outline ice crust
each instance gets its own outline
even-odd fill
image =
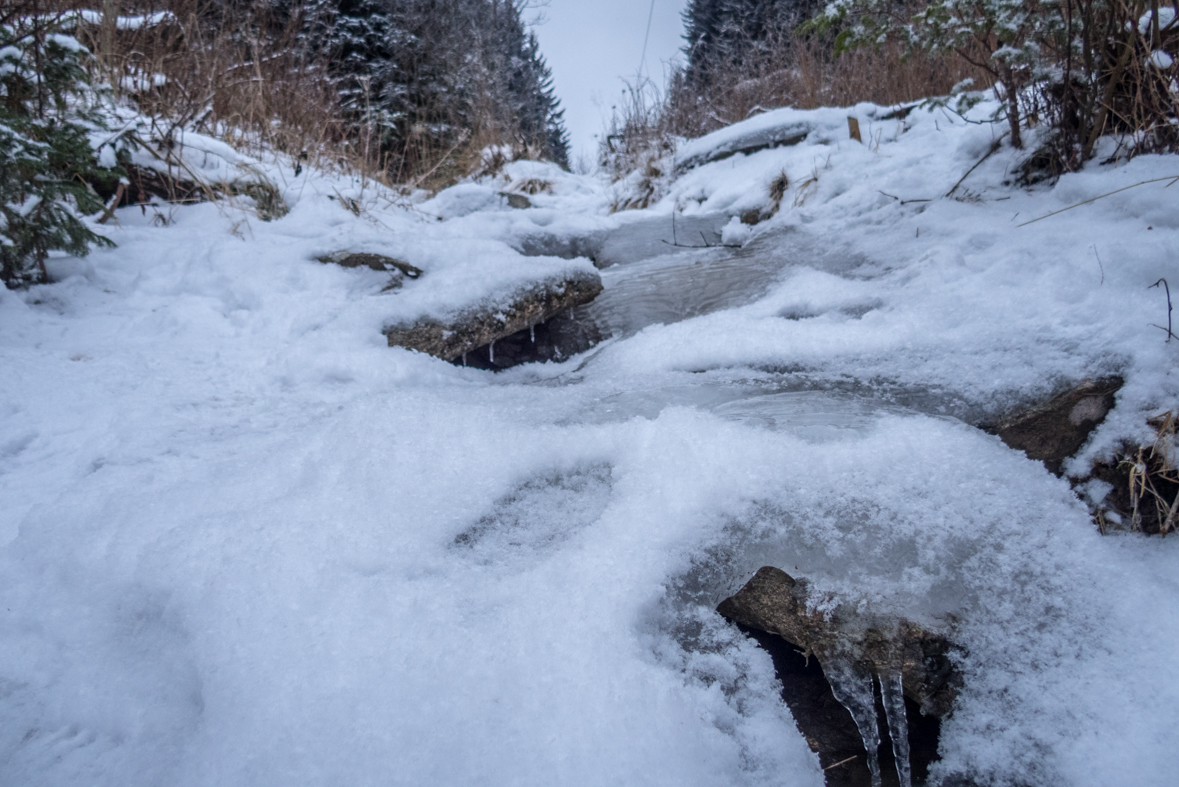
[[[970,176],[964,201],[938,199],[990,147],[991,129],[920,109],[902,121],[876,122],[858,106],[866,145],[846,140],[846,110],[782,111],[781,121],[813,126],[806,143],[708,164],[684,175],[651,210],[610,216],[611,188],[593,179],[528,165],[421,200],[400,198],[348,179],[259,160],[293,209],[269,224],[224,204],[179,207],[167,228],[136,208],[119,210],[115,250],[50,261],[57,283],[0,295],[0,783],[49,785],[822,784],[822,771],[777,695],[771,659],[711,611],[764,564],[810,579],[817,595],[943,627],[952,614],[967,687],[943,731],[940,776],[963,773],[989,784],[1152,785],[1175,783],[1179,685],[1168,666],[1179,651],[1179,540],[1099,535],[1067,483],[962,421],[1047,393],[1066,380],[1119,371],[1128,383],[1081,461],[1144,429],[1142,415],[1177,406],[1176,350],[1151,323],[1165,318],[1165,304],[1149,284],[1172,271],[1179,244],[1179,190],[1146,185],[1020,229],[1016,223],[1179,168],[1179,158],[1156,156],[1079,172],[1030,191],[1001,185],[1017,156],[1005,148]],[[529,232],[571,237],[669,217],[672,208],[705,217],[764,205],[770,180],[784,170],[792,182],[780,212],[738,251],[767,261],[733,301],[678,310],[646,300],[653,324],[619,324],[616,337],[577,359],[490,375],[384,345],[381,325],[495,300],[538,277],[588,267],[589,261],[523,256],[514,249]],[[384,274],[315,263],[315,255],[344,248],[390,254],[426,271],[398,292],[382,294]],[[711,250],[669,260],[634,260],[605,271],[607,287],[706,256]],[[553,180],[531,210],[511,210],[495,195],[527,177]],[[364,205],[358,218],[338,202],[339,193]],[[689,289],[642,297],[688,298]]]

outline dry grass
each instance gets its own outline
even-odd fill
[[[385,168],[377,142],[378,129],[354,122],[344,115],[326,61],[310,56],[296,39],[303,21],[299,16],[279,21],[267,4],[213,3],[202,0],[155,0],[142,4],[112,3],[124,15],[168,12],[164,22],[109,34],[101,25],[81,24],[76,33],[97,56],[100,80],[108,82],[119,97],[132,101],[153,121],[153,135],[168,140],[179,127],[213,135],[246,152],[274,149],[325,168],[341,167],[379,177]]]
[[[349,171],[399,188],[436,190],[486,167],[486,149],[502,150],[500,164],[536,154],[521,143],[503,145],[511,130],[500,129],[488,110],[484,120],[442,139],[423,124],[413,125],[405,136],[392,140],[391,131],[365,96],[351,109],[344,109],[327,53],[313,53],[299,38],[305,22],[299,15],[280,19],[272,4],[227,0],[169,0],[85,2],[78,0],[45,0],[44,5],[68,14],[79,10],[113,8],[123,17],[164,13],[160,22],[116,31],[93,16],[79,22],[74,34],[96,55],[95,83],[107,83],[119,98],[133,102],[152,122],[151,136],[167,142],[178,129],[190,129],[222,139],[243,152],[279,151],[324,169]],[[421,114],[428,117],[433,109],[423,106]]]
[[[646,207],[649,196],[655,192],[657,181],[664,175],[659,166],[660,159],[674,150],[675,140],[669,101],[665,99],[659,87],[648,79],[628,83],[620,103],[614,106],[610,126],[599,151],[599,164],[616,181],[638,170],[643,170],[643,181],[637,191],[648,196],[629,200],[627,204],[617,204],[616,209]]]
[[[1176,529],[1179,509],[1179,469],[1176,465],[1175,440],[1179,420],[1175,412],[1169,411],[1151,420],[1150,424],[1156,431],[1156,439],[1151,446],[1139,448],[1136,455],[1123,461],[1121,466],[1128,474],[1131,505],[1131,528],[1137,532],[1156,531],[1163,536]]]
[[[675,137],[697,137],[770,109],[786,106],[808,109],[823,106],[849,106],[865,100],[886,106],[949,93],[956,85],[970,78],[978,90],[992,86],[992,76],[957,57],[915,54],[906,58],[899,44],[887,43],[879,48],[834,54],[833,42],[816,35],[796,35],[793,30],[784,28],[773,31],[755,47],[746,47],[740,62],[712,66],[705,78],[690,79],[683,68],[673,73],[665,90],[646,82],[632,84],[615,110],[600,156],[600,164],[617,179],[650,166],[673,148]],[[757,50],[759,56],[751,57],[747,52]]]
[[[865,100],[887,106],[949,93],[956,84],[971,78],[979,89],[991,86],[991,76],[956,57],[916,54],[906,57],[900,44],[886,43],[878,49],[862,49],[835,55],[831,42],[816,36],[796,36],[787,31],[773,32],[761,57],[740,67],[714,68],[706,85],[690,84],[682,73],[674,77],[669,91],[667,123],[674,133],[695,137],[746,118],[761,111],[784,106],[808,109],[824,106],[849,106]]]

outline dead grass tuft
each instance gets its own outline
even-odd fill
[[[1127,471],[1132,509],[1131,515],[1132,527],[1136,532],[1156,532],[1163,536],[1176,529],[1176,520],[1179,510],[1179,472],[1175,462],[1175,440],[1177,429],[1177,417],[1175,411],[1169,411],[1148,422],[1156,431],[1156,439],[1150,447],[1140,447],[1132,459],[1128,458],[1121,463],[1121,468]]]
[[[551,194],[553,189],[553,182],[538,178],[528,178],[510,185],[509,191],[530,195],[547,194]]]

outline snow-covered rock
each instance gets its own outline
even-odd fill
[[[575,275],[547,280],[531,285],[503,300],[491,301],[467,308],[443,321],[431,318],[409,324],[391,325],[384,330],[390,345],[420,351],[445,360],[454,361],[479,348],[491,345],[491,359],[494,363],[494,342],[546,322],[565,311],[590,302],[602,291],[602,281],[596,271],[579,271]]]

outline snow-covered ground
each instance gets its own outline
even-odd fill
[[[1178,782],[1179,681],[1169,665],[1179,650],[1179,540],[1099,534],[1067,483],[969,424],[1088,376],[1124,375],[1118,406],[1073,469],[1127,437],[1152,438],[1144,418],[1179,406],[1178,342],[1165,343],[1166,297],[1150,285],[1177,272],[1179,189],[1149,183],[1023,227],[1023,222],[1142,181],[1179,174],[1179,157],[1151,156],[1086,169],[1030,191],[1006,184],[1020,155],[1003,147],[944,198],[1002,131],[937,110],[883,122],[884,109],[856,106],[866,145],[847,139],[846,110],[776,111],[750,122],[809,125],[805,143],[705,164],[669,184],[667,197],[648,210],[608,215],[619,186],[519,162],[499,181],[462,184],[427,201],[396,197],[367,182],[264,165],[292,210],[272,223],[251,218],[247,203],[122,209],[108,232],[119,248],[52,263],[57,283],[0,295],[0,783],[37,785],[822,784],[822,772],[777,694],[771,660],[710,610],[764,564],[778,565],[837,598],[942,626],[952,615],[967,686],[943,728],[941,774],[963,773],[982,783],[1146,786]],[[584,312],[616,335],[574,360],[488,374],[385,345],[383,325],[504,297],[528,281],[590,263],[518,254],[531,238],[608,237],[651,250],[602,271],[607,292]],[[770,184],[784,172],[789,183],[780,211],[735,248],[675,249],[656,242],[673,217],[715,225],[769,202]],[[321,264],[312,258],[342,248],[387,253],[425,270],[421,279],[382,293],[387,274]],[[500,193],[531,178],[553,183],[527,210],[511,210]]]

